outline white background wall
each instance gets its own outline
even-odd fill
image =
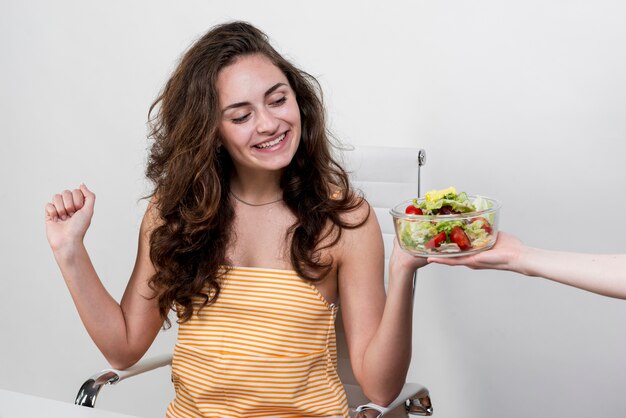
[[[573,251],[626,252],[626,171],[623,164],[626,153],[626,4],[618,0],[440,1],[365,2],[361,1],[236,1],[138,1],[4,0],[0,2],[0,228],[0,387],[71,402],[81,381],[106,364],[84,330],[47,245],[44,232],[43,207],[53,193],[83,181],[97,193],[96,215],[86,241],[97,269],[110,292],[120,299],[134,261],[137,229],[146,203],[138,199],[149,191],[144,176],[147,110],[184,49],[213,24],[232,19],[248,20],[267,32],[278,49],[322,81],[332,129],[342,141],[353,144],[425,147],[429,155],[423,182],[424,189],[455,185],[461,190],[498,197],[503,203],[501,227],[532,245]],[[626,417],[626,301],[613,300],[550,282],[501,272],[485,272],[430,266],[421,272],[415,312],[414,355],[409,377],[430,387],[437,417]],[[100,406],[146,417],[161,416],[171,394],[167,370],[107,390],[100,399]],[[156,340],[152,353],[170,350],[176,333],[168,330]]]

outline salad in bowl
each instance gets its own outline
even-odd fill
[[[458,193],[453,186],[445,189],[429,191],[424,198],[417,198],[400,203],[391,210],[398,242],[401,248],[413,255],[427,257],[451,257],[468,255],[491,248],[495,243],[497,236],[500,204],[497,200],[481,196],[468,195],[464,192]]]

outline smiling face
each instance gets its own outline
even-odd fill
[[[234,63],[222,69],[218,74],[217,85],[221,115],[219,130],[222,144],[232,158],[236,171],[240,174],[247,172],[254,173],[260,171],[280,171],[288,165],[295,154],[299,144],[301,131],[300,113],[295,94],[283,72],[266,57],[260,54],[239,57]]]

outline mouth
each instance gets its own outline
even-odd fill
[[[274,139],[254,145],[253,147],[259,149],[266,149],[271,148],[278,145],[279,144],[285,139],[286,135],[286,133],[281,134],[281,135]]]

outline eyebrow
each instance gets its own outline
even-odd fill
[[[247,102],[238,102],[230,105],[226,107],[222,110],[222,114],[223,113],[230,109],[246,106],[250,105],[250,102],[245,101]],[[264,93],[264,97],[266,97],[270,95],[276,90],[281,87],[287,85],[284,83],[277,83],[271,87]]]

